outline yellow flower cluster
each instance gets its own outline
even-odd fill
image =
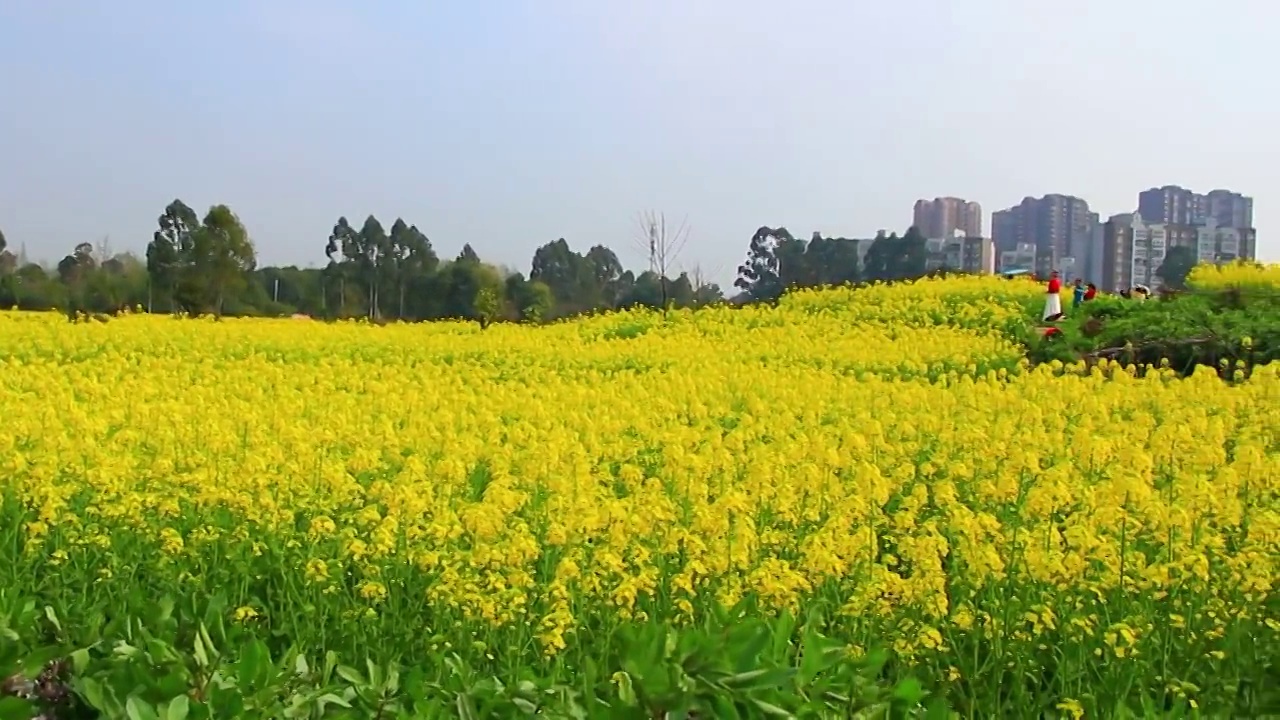
[[[1263,264],[1248,262],[1236,262],[1222,265],[1201,264],[1193,268],[1187,279],[1187,283],[1193,287],[1208,290],[1220,290],[1232,287],[1276,290],[1280,289],[1280,263]]]
[[[1022,321],[1044,292],[1035,282],[962,278],[851,290],[806,291],[786,296],[779,306],[673,313],[626,312],[539,327],[453,323],[384,326],[280,320],[186,320],[138,315],[103,323],[71,324],[59,316],[0,312],[0,483],[21,508],[23,563],[59,564],[39,582],[65,585],[68,594],[145,579],[148,592],[230,592],[239,620],[261,617],[298,635],[319,627],[336,634],[391,618],[393,632],[461,646],[458,635],[524,637],[546,654],[562,653],[587,632],[627,618],[692,619],[716,603],[753,599],[760,612],[830,607],[832,625],[857,647],[887,641],[901,654],[967,677],[988,661],[964,647],[1025,647],[1032,658],[1048,643],[1071,642],[1061,652],[1126,662],[1166,643],[1217,651],[1237,624],[1276,623],[1267,613],[1280,569],[1280,366],[1261,367],[1245,382],[1228,386],[1208,371],[1181,380],[1158,371],[1139,378],[1121,368],[1031,369],[1002,328]]]

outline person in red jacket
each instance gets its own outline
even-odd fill
[[[1086,301],[1094,300],[1097,294],[1097,290],[1096,285],[1092,283],[1088,283],[1086,287],[1086,291],[1083,299]]]
[[[1045,308],[1043,316],[1043,320],[1047,322],[1053,322],[1061,318],[1063,314],[1061,295],[1062,284],[1058,272],[1054,271],[1051,275],[1047,288]]]

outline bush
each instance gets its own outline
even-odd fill
[[[1280,297],[1273,288],[1251,287],[1228,287],[1167,295],[1143,302],[1114,297],[1100,298],[1072,310],[1060,326],[1065,338],[1051,342],[1037,336],[1028,339],[1029,357],[1033,362],[1071,362],[1109,359],[1140,366],[1166,364],[1181,373],[1188,373],[1197,365],[1209,365],[1231,375],[1235,370],[1280,359]]]

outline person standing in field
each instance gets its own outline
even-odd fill
[[[1062,318],[1063,312],[1061,298],[1061,282],[1058,271],[1053,271],[1047,287],[1045,308],[1043,316],[1043,320],[1047,322],[1052,322]]]
[[[1073,307],[1078,306],[1085,301],[1086,289],[1081,278],[1076,278],[1073,287]]]
[[[1088,283],[1086,291],[1084,295],[1083,300],[1087,302],[1092,300],[1096,298],[1097,293],[1097,289],[1095,283]]]

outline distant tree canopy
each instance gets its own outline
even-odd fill
[[[817,232],[807,241],[796,239],[784,228],[761,227],[750,240],[746,260],[739,267],[735,284],[751,301],[772,301],[790,288],[876,281],[890,281],[922,277],[926,272],[928,257],[926,239],[913,226],[902,236],[881,233],[871,241],[842,238],[825,238]]]
[[[325,318],[366,318],[377,321],[392,320],[470,319],[485,325],[498,320],[538,322],[594,311],[635,307],[696,307],[726,300],[719,286],[683,271],[671,278],[654,269],[637,272],[625,268],[614,250],[598,243],[579,253],[562,237],[535,249],[527,275],[484,261],[472,245],[465,245],[454,259],[441,259],[426,232],[398,217],[387,227],[373,214],[358,223],[338,217],[323,246],[324,267],[259,266],[251,233],[227,205],[213,205],[202,216],[178,198],[161,211],[144,257],[111,252],[107,244],[79,243],[52,268],[19,260],[0,231],[0,307],[106,313],[140,307],[151,312],[279,317],[296,313]],[[809,241],[795,239],[785,228],[761,227],[750,239],[735,282],[740,302],[776,300],[787,288],[916,277],[925,274],[925,241],[913,227],[904,236],[882,234],[871,241],[823,237],[815,232]]]
[[[1194,249],[1184,246],[1176,246],[1169,249],[1155,274],[1163,281],[1164,285],[1172,289],[1181,290],[1186,288],[1186,280],[1191,271],[1198,262],[1198,255]]]

